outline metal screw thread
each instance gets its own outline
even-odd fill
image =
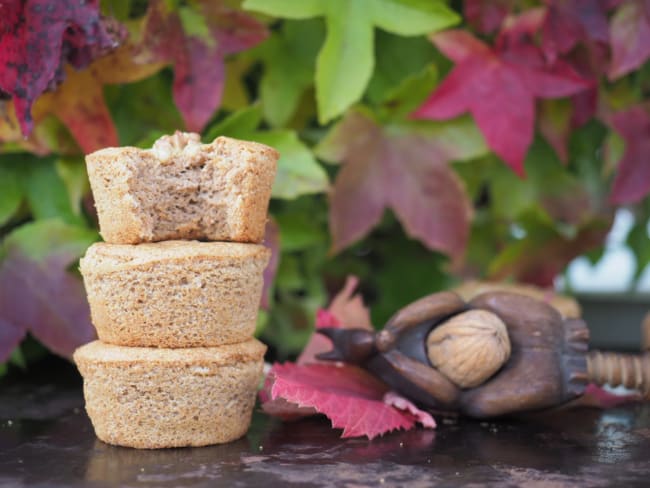
[[[650,395],[650,355],[647,354],[643,355],[594,351],[587,354],[587,365],[589,380],[599,385],[622,386],[640,391],[645,396]]]

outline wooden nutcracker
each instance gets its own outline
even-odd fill
[[[396,313],[379,333],[358,329],[323,328],[318,331],[333,340],[333,349],[320,355],[320,359],[349,362],[361,366],[390,385],[396,391],[424,407],[440,411],[458,412],[478,419],[545,409],[559,406],[583,394],[588,383],[619,385],[637,389],[646,395],[650,390],[650,355],[634,355],[588,351],[589,332],[583,319],[563,317],[556,308],[540,300],[515,293],[499,292],[486,292],[466,302],[453,292],[443,292],[430,295],[410,304]]]

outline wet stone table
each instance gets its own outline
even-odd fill
[[[139,450],[109,446],[97,440],[84,410],[80,380],[72,368],[59,366],[57,373],[0,380],[0,487],[63,487],[98,486],[148,487],[333,486],[341,487],[382,486],[428,487],[433,486],[538,486],[542,487],[587,486],[650,486],[650,405],[636,405],[604,411],[584,409],[558,413],[534,419],[482,422],[467,420],[441,421],[438,429],[394,433],[371,442],[364,439],[339,439],[340,431],[332,430],[325,419],[312,419],[283,424],[256,411],[249,435],[231,444],[211,447],[159,450]]]

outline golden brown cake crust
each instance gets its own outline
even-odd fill
[[[275,149],[258,143],[220,136],[209,144],[200,144],[197,134],[178,133],[160,138],[150,150],[128,147],[102,149],[86,156],[88,174],[98,214],[101,235],[106,242],[131,244],[176,239],[197,239],[259,243],[263,239],[269,200],[279,155]]]
[[[241,362],[257,361],[262,359],[267,348],[264,344],[256,339],[252,338],[244,342],[215,347],[200,347],[168,349],[145,347],[128,347],[109,344],[96,340],[78,348],[74,354],[74,361],[81,368],[92,364],[111,363],[125,365],[146,362],[162,366],[190,364],[216,366],[235,365]]]
[[[80,268],[83,273],[113,272],[136,266],[154,266],[159,262],[171,262],[175,261],[209,259],[220,263],[236,265],[249,260],[269,260],[271,251],[263,245],[226,242],[207,242],[174,240],[154,243],[145,243],[137,245],[119,244],[110,244],[102,242],[95,243],[88,248],[84,256],[80,261]]]
[[[108,343],[127,346],[177,348],[231,344],[248,340],[254,334],[263,285],[263,271],[268,262],[270,251],[261,245],[233,243],[212,243],[176,241],[172,242],[132,245],[92,244],[80,264],[91,312],[91,317],[100,340]]]
[[[232,441],[244,435],[249,427],[257,386],[261,378],[265,346],[252,339],[240,344],[208,348],[178,349],[174,350],[120,347],[94,342],[80,348],[74,353],[74,359],[84,379],[84,393],[87,411],[99,439],[110,444],[140,448],[159,448],[207,445]]]

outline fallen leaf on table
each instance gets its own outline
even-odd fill
[[[366,436],[370,439],[396,429],[411,429],[417,421],[429,428],[435,427],[435,422],[429,414],[419,409],[406,399],[390,391],[388,386],[361,368],[346,364],[334,364],[316,360],[316,354],[329,350],[332,346],[330,340],[315,332],[297,362],[273,365],[259,394],[263,410],[270,415],[289,420],[317,414],[325,414],[332,422],[333,427],[344,429],[342,437]],[[368,312],[360,296],[353,294],[359,281],[354,277],[349,277],[343,289],[333,300],[328,310],[320,310],[317,315],[316,328],[326,327],[371,328]],[[335,312],[349,320],[360,323],[342,322]]]
[[[637,393],[632,393],[616,394],[594,384],[589,384],[582,396],[568,404],[567,407],[590,407],[606,409],[613,408],[624,405],[641,401],[642,397]]]
[[[271,401],[280,398],[300,407],[312,408],[328,417],[332,422],[332,427],[343,429],[342,437],[366,436],[370,439],[393,430],[412,428],[416,422],[416,417],[408,411],[401,411],[385,403],[383,398],[388,389],[386,385],[380,382],[364,370],[351,365],[332,365],[318,364],[298,365],[287,363],[274,365],[269,375],[271,384],[269,388]],[[266,410],[264,403],[261,407]]]

